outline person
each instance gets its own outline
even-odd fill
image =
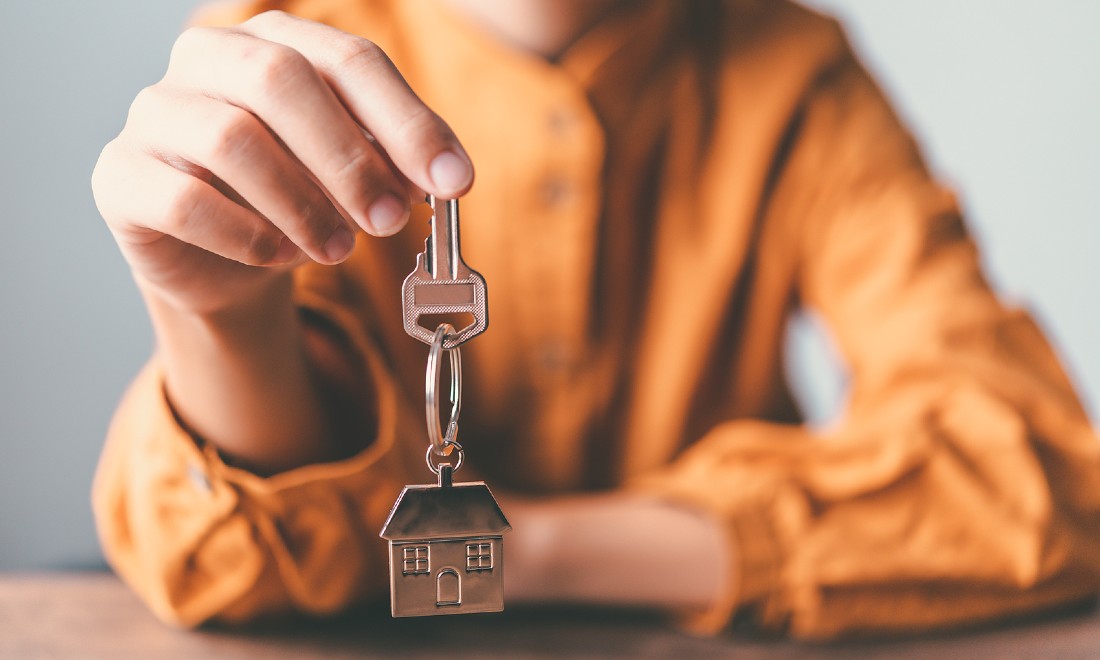
[[[665,609],[694,631],[720,631],[736,616],[806,639],[966,624],[1096,596],[1100,581],[1100,444],[1054,355],[1027,314],[999,304],[985,280],[954,195],[932,178],[912,140],[831,20],[786,1],[256,0],[207,8],[175,44],[164,79],[138,93],[121,134],[106,146],[93,174],[94,195],[146,302],[157,339],[155,355],[127,393],[112,424],[94,485],[94,508],[106,557],[159,617],[185,627],[297,612],[325,614],[384,593],[388,579],[380,527],[402,484],[427,482],[421,389],[426,349],[402,332],[399,290],[427,234],[425,194],[462,199],[464,256],[488,281],[493,324],[465,347],[464,478],[485,478],[509,516],[507,600],[647,606]],[[816,433],[802,424],[781,372],[784,322],[797,305],[824,318],[850,370],[850,401],[836,427]]]

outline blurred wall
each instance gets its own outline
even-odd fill
[[[1092,0],[1057,0],[1045,3],[995,0],[804,0],[806,4],[842,19],[856,49],[915,133],[935,173],[958,190],[969,224],[981,245],[988,274],[1005,301],[1031,310],[1063,359],[1095,423],[1100,415],[1100,78],[1100,41],[1094,31],[1100,20],[1100,3]],[[797,388],[811,419],[818,421],[831,417],[841,397],[833,360],[823,348],[812,319],[796,323],[789,342],[798,361],[796,369],[810,376]]]
[[[22,0],[0,0],[0,220],[5,232],[0,253],[0,570],[91,566],[100,561],[87,500],[93,470],[110,413],[127,382],[150,352],[151,338],[144,313],[125,266],[92,203],[88,180],[99,149],[119,131],[134,93],[161,77],[172,40],[193,4],[190,0]],[[812,0],[815,6],[842,14],[857,45],[923,141],[934,168],[960,189],[996,286],[1009,298],[1033,309],[1069,364],[1095,417],[1100,401],[1100,348],[1097,344],[1099,261],[1100,102],[1100,42],[1092,32],[1100,20],[1100,2],[1063,0],[1045,3],[1006,3],[989,0]],[[827,420],[841,403],[842,381],[813,321],[796,322],[790,342],[800,397],[813,421]]]
[[[0,0],[0,228],[0,417],[0,569],[83,566],[100,561],[88,503],[91,477],[110,414],[125,386],[151,350],[151,332],[127,268],[94,205],[88,180],[101,147],[119,132],[134,94],[163,75],[171,43],[195,3],[190,0]]]

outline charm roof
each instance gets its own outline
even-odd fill
[[[460,538],[489,534],[498,535],[511,528],[490,491],[484,482],[465,482],[446,487],[431,485],[406,486],[398,497],[380,534],[382,538],[389,540]]]

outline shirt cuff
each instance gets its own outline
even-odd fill
[[[719,597],[706,608],[676,611],[677,623],[688,632],[704,635],[717,634],[741,614],[747,614],[758,629],[783,633],[789,623],[792,607],[815,598],[813,591],[793,587],[789,555],[807,523],[808,513],[805,500],[797,490],[749,459],[743,462],[730,459],[730,448],[735,443],[751,447],[767,434],[781,433],[786,437],[800,432],[752,421],[740,421],[724,424],[671,463],[635,477],[627,486],[673,503],[695,509],[709,515],[722,526],[728,543],[729,579]]]
[[[664,500],[703,512],[718,520],[724,532],[730,560],[733,564],[729,577],[720,594],[710,605],[702,609],[686,609],[674,612],[675,624],[688,633],[707,636],[717,634],[727,627],[737,613],[743,608],[756,605],[764,610],[771,596],[776,593],[782,564],[781,544],[773,524],[764,512],[747,508],[735,511],[721,511],[692,485],[681,482],[671,475],[664,474],[645,477],[634,484],[640,490]]]

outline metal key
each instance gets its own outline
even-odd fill
[[[425,242],[425,250],[417,255],[417,267],[405,279],[402,288],[404,327],[409,335],[431,345],[435,328],[430,330],[419,325],[419,318],[426,314],[471,313],[474,322],[445,338],[443,348],[452,349],[484,331],[488,324],[487,290],[484,278],[465,264],[461,257],[459,246],[459,213],[457,200],[442,200],[429,195],[428,201],[432,208],[431,233]]]

